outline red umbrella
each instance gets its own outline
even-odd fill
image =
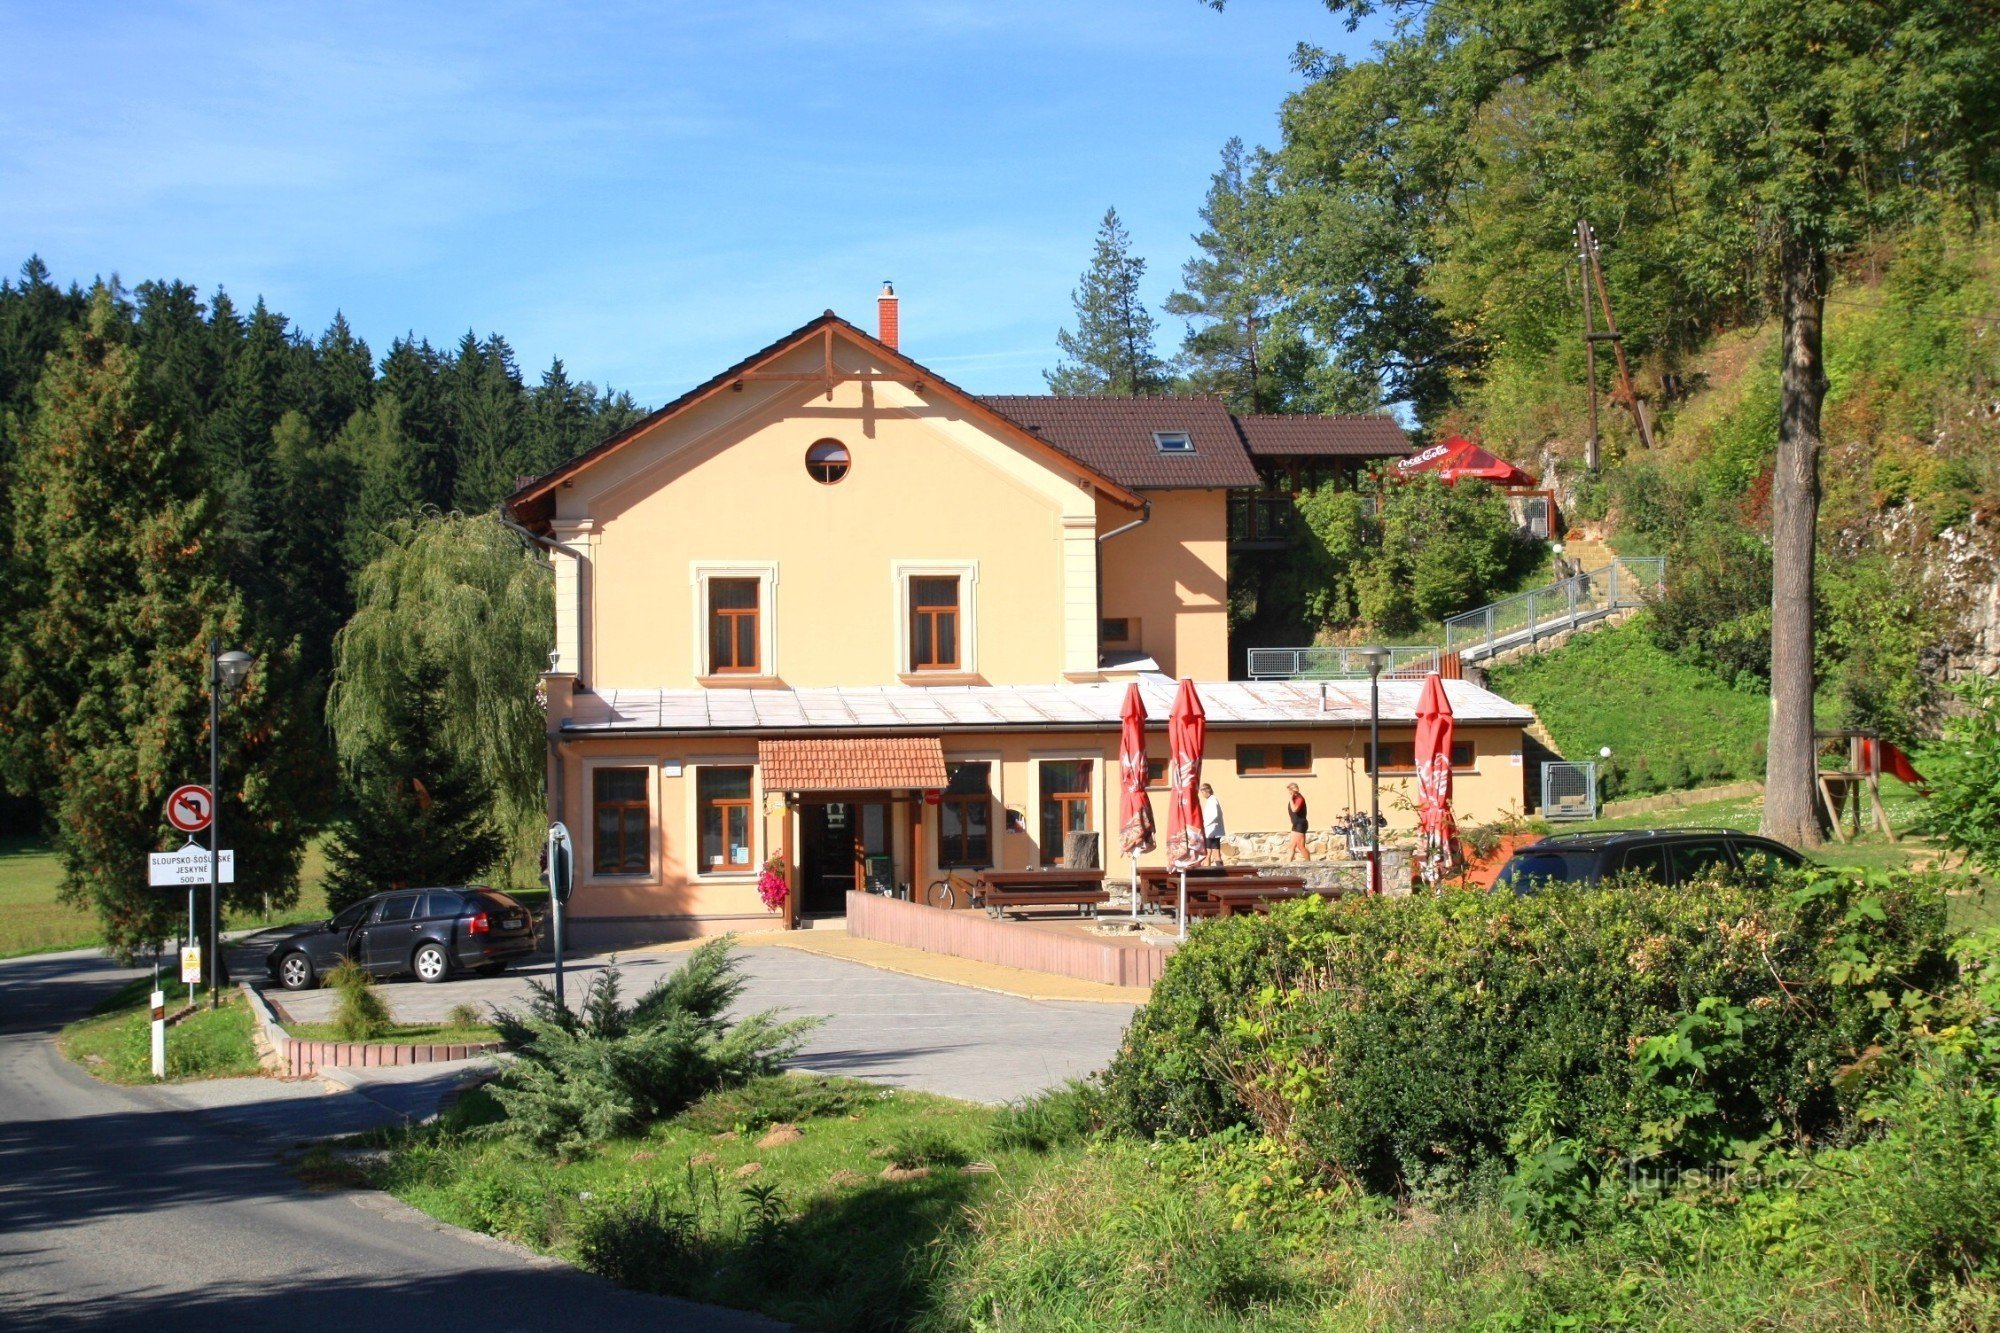
[[[1419,823],[1424,845],[1422,868],[1424,880],[1435,885],[1447,871],[1456,832],[1451,806],[1453,713],[1438,673],[1428,674],[1418,703],[1414,750],[1419,792]]]
[[[1397,463],[1398,472],[1405,476],[1420,472],[1435,472],[1447,483],[1453,483],[1463,476],[1483,480],[1505,487],[1532,488],[1540,484],[1536,477],[1501,459],[1461,436],[1453,435]]]
[[[1205,832],[1198,792],[1205,736],[1205,714],[1192,680],[1181,680],[1168,718],[1170,793],[1168,799],[1168,836],[1166,846],[1169,870],[1182,870],[1202,864],[1207,850]]]
[[[1129,683],[1121,713],[1120,761],[1122,786],[1120,840],[1121,851],[1134,858],[1155,848],[1155,822],[1147,790],[1148,778],[1145,733],[1146,713],[1137,681]]]

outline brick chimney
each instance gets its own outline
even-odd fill
[[[893,349],[899,347],[899,317],[898,300],[891,281],[885,280],[882,291],[878,298],[878,339]]]

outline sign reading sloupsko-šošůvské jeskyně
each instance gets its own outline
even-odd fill
[[[205,885],[209,882],[210,852],[198,846],[190,845],[179,850],[170,852],[156,852],[149,854],[149,884],[154,887],[179,887]],[[217,872],[218,883],[234,883],[233,851],[224,849],[219,854]]]

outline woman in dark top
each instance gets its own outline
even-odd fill
[[[1309,827],[1307,805],[1297,785],[1287,784],[1288,798],[1288,811],[1290,822],[1290,835],[1287,847],[1287,860],[1308,860],[1306,833]]]

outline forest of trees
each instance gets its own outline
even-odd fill
[[[295,883],[303,845],[343,804],[326,706],[338,635],[354,614],[370,561],[411,544],[409,519],[431,512],[487,512],[525,476],[546,471],[642,414],[629,397],[572,380],[559,360],[529,385],[503,337],[466,335],[454,349],[403,337],[379,359],[339,316],[315,339],[260,302],[245,313],[221,290],[207,300],[183,282],[60,284],[32,257],[0,290],[0,602],[13,633],[0,672],[0,777],[15,796],[33,796],[64,863],[68,896],[98,910],[113,946],[127,949],[171,932],[172,895],[146,894],[138,869],[160,838],[158,809],[167,789],[206,772],[206,646],[212,637],[256,653],[257,666],[222,728],[225,768],[245,779],[225,786],[223,821],[243,869],[237,895],[282,897]],[[349,766],[350,793],[395,785],[384,773]],[[429,754],[429,737],[411,736],[400,748]],[[405,665],[405,675],[438,669],[430,662]]]

